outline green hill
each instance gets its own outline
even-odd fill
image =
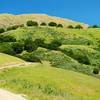
[[[37,48],[37,50],[34,50],[30,53],[25,52],[27,53],[18,54],[17,56],[18,56],[27,61],[38,61],[43,60],[50,61],[52,65],[53,66],[71,70],[78,71],[89,74],[92,74],[94,68],[99,68],[100,62],[99,41],[99,37],[97,40],[96,35],[97,34],[98,34],[100,30],[100,29],[96,29],[99,31],[95,32],[95,29],[69,29],[59,28],[41,27],[22,27],[24,28],[19,28],[15,30],[8,31],[4,33],[3,32],[0,36],[5,36],[3,37],[10,36],[14,37],[17,41],[18,42],[23,42],[26,40],[32,39],[32,41],[39,39],[43,40],[45,44],[39,46],[46,49],[41,49]],[[11,42],[5,42],[0,44],[0,52],[11,54],[13,53],[14,55],[14,52],[11,45],[13,43]],[[50,49],[50,43],[52,43],[52,41],[59,41],[61,44],[60,48],[56,48],[55,50],[55,45],[51,44],[52,50],[48,50]],[[37,45],[40,43],[36,44],[32,47],[35,48],[33,47]],[[95,33],[95,34],[92,33],[96,32]]]
[[[71,25],[75,26],[79,24],[80,26],[81,24],[84,28],[88,27],[88,25],[78,22],[77,22],[67,19],[57,17],[49,16],[45,14],[28,14],[18,15],[4,14],[0,14],[0,27],[6,27],[14,25],[27,24],[25,23],[29,20],[37,21],[39,23],[43,22],[48,23],[54,21],[52,22],[60,23],[64,25],[66,27],[70,25]]]
[[[0,67],[5,67],[5,66],[17,64],[23,63],[26,62],[20,59],[6,54],[0,53]]]
[[[76,72],[60,69],[51,67],[48,63],[44,63],[44,65],[39,64],[36,66],[32,67],[32,66],[25,68],[16,68],[10,69],[4,72],[0,72],[0,86],[1,88],[5,88],[14,92],[24,94],[26,95],[28,100],[36,100],[34,99],[43,100],[80,100],[99,100],[100,98],[100,80],[96,78],[82,74]]]

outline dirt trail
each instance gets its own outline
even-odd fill
[[[25,98],[20,95],[12,93],[6,90],[2,89],[0,89],[0,100],[27,100]]]
[[[12,64],[6,65],[1,67],[0,70],[7,69],[7,68],[20,67],[25,67],[29,65],[34,65],[36,63],[27,62],[23,62],[25,63],[16,64]]]

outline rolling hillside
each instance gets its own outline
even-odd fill
[[[23,24],[27,24],[25,23],[29,20],[37,21],[39,23],[44,22],[48,23],[54,21],[52,22],[60,23],[64,25],[66,27],[70,25],[71,25],[75,26],[79,24],[83,26],[84,28],[88,27],[88,25],[78,22],[73,21],[68,19],[65,19],[57,17],[49,16],[45,14],[28,14],[18,15],[4,14],[0,14],[0,27],[8,27],[9,26]]]
[[[0,27],[5,27],[21,24],[26,24],[27,20],[33,20],[39,22],[37,23],[45,22],[47,23],[52,21],[58,23],[60,23],[64,25],[64,27],[60,27],[38,26],[27,26],[19,27],[15,29],[7,30],[5,32],[1,33],[0,34],[0,87],[19,94],[24,94],[26,99],[29,100],[100,100],[100,73],[99,75],[100,69],[100,28],[87,28],[87,25],[73,21],[41,14],[19,15],[1,14],[0,17]],[[69,26],[67,25],[72,25],[74,26],[79,24],[82,25],[87,29],[78,29],[63,28]],[[3,70],[1,70],[2,67]]]
[[[27,99],[28,100],[65,100],[100,100],[100,80],[96,78],[82,74],[76,72],[60,69],[51,67],[48,63],[43,64],[45,65],[38,64],[37,66],[32,67],[32,66],[25,68],[16,68],[10,69],[5,72],[0,72],[0,86],[1,88],[5,88],[11,91],[18,93],[25,94]]]
[[[21,64],[25,63],[26,62],[20,59],[6,54],[0,53],[0,68],[10,65],[8,66],[12,65],[11,66],[18,64],[16,65]]]

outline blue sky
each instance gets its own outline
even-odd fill
[[[67,18],[77,21],[83,22],[88,24],[93,25],[95,24],[100,25],[100,0],[0,0],[0,13],[5,13],[18,14],[35,13],[42,13],[60,17]]]

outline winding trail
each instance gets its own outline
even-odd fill
[[[17,64],[12,64],[6,65],[1,67],[0,70],[3,70],[8,68],[19,67],[27,67],[29,65],[34,65],[36,63],[29,62],[26,62]]]
[[[0,89],[0,100],[27,100],[25,98],[20,95],[13,93],[3,89]],[[0,68],[0,71],[10,68],[17,67],[28,67],[30,65],[35,65],[37,63],[25,62],[24,63],[16,64],[11,64],[3,66]]]
[[[3,89],[0,89],[0,100],[27,100],[25,98],[20,95],[16,94],[13,93]]]

